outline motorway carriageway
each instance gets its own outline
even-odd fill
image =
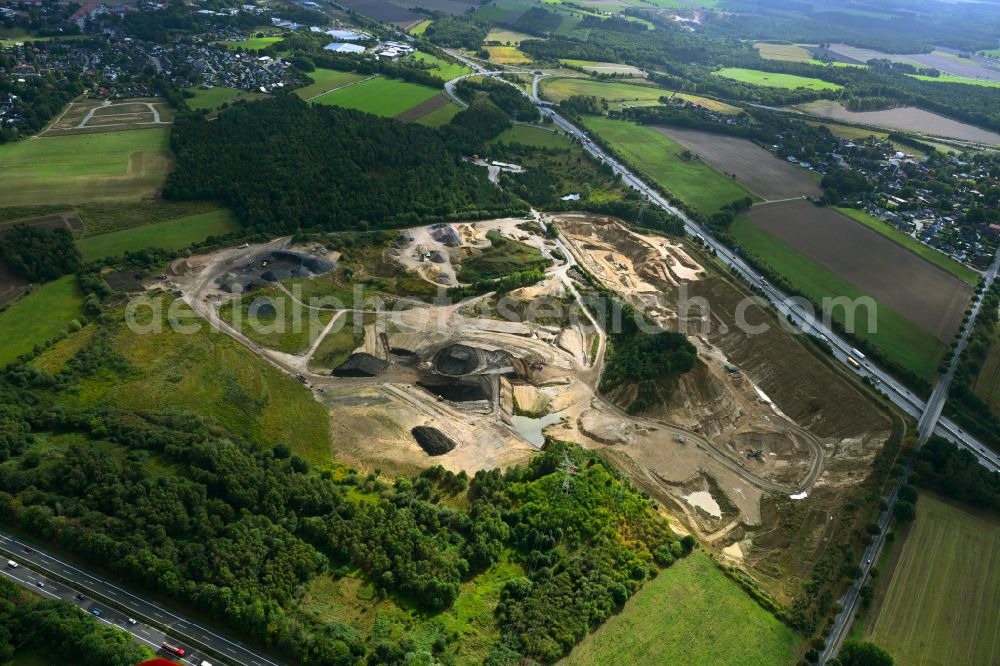
[[[204,661],[214,665],[279,666],[279,662],[264,656],[248,646],[189,620],[162,605],[132,593],[111,582],[42,551],[33,543],[27,543],[9,534],[0,533],[0,569],[5,577],[38,594],[71,603],[106,624],[128,632],[158,655],[183,664],[200,665]],[[182,659],[161,648],[163,641],[186,650]],[[8,560],[16,561],[18,567],[10,567]],[[135,624],[128,623],[129,617],[137,620]]]

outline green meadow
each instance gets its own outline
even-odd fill
[[[68,275],[40,286],[26,296],[0,312],[0,329],[3,333],[3,342],[0,346],[0,366],[6,365],[22,354],[30,352],[36,344],[41,344],[54,338],[67,329],[71,322],[82,315],[82,294],[75,275]]]
[[[394,79],[379,77],[329,93],[314,100],[314,103],[346,107],[387,117],[392,117],[400,114],[438,94],[438,89]]]
[[[63,203],[135,199],[154,194],[161,188],[172,163],[172,155],[169,149],[169,128],[138,130],[44,137],[0,145],[0,171],[4,176],[0,181],[0,206],[24,206]]]
[[[684,160],[681,156],[684,148],[653,128],[623,121],[591,116],[585,119],[586,128],[594,132],[628,160],[678,197],[698,209],[710,213],[735,200],[753,195],[735,181],[701,160]]]
[[[82,238],[77,243],[85,261],[90,261],[137,251],[147,248],[159,248],[171,250],[181,249],[212,236],[225,235],[239,230],[240,226],[230,211],[223,209],[185,217],[130,229]]]

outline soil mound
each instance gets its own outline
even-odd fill
[[[411,433],[416,441],[427,454],[431,456],[435,456],[442,455],[449,452],[455,448],[456,444],[448,437],[435,428],[427,426],[417,426],[412,429]]]
[[[373,377],[382,373],[388,365],[387,362],[372,355],[367,353],[362,352],[352,354],[347,361],[333,371],[333,375],[339,377]]]

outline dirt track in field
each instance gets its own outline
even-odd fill
[[[698,155],[703,160],[726,174],[735,174],[737,181],[765,200],[778,200],[801,196],[818,196],[822,193],[818,183],[806,170],[783,161],[749,140],[702,131],[669,127],[656,127],[655,129]]]
[[[403,122],[413,122],[422,117],[434,111],[447,105],[450,101],[442,94],[433,97],[395,116],[394,119]]]
[[[973,290],[967,284],[875,231],[831,209],[818,207],[804,200],[754,206],[746,215],[756,225],[780,239],[809,258],[858,288],[944,342],[951,340],[967,306]]]

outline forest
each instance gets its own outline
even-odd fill
[[[211,123],[194,114],[179,116],[171,133],[171,145],[177,157],[177,166],[169,176],[164,191],[165,198],[219,200],[230,206],[249,230],[289,234],[300,229],[340,230],[393,227],[443,219],[496,217],[524,212],[523,204],[490,184],[485,171],[464,162],[442,132],[333,106],[311,105],[287,94],[258,102],[237,104]]]
[[[48,229],[18,224],[0,232],[0,260],[5,261],[13,271],[30,282],[46,282],[76,271],[80,267],[82,260],[71,232],[65,228]]]
[[[58,373],[39,370],[27,360],[4,371],[0,387],[0,437],[6,462],[0,465],[0,520],[112,571],[140,589],[173,598],[250,635],[297,662],[353,665],[363,655],[369,664],[406,664],[406,640],[364,635],[354,627],[334,622],[318,623],[294,610],[303,586],[320,574],[355,569],[381,594],[413,606],[428,617],[452,606],[464,584],[504,557],[522,564],[525,576],[511,581],[495,618],[503,638],[495,647],[494,664],[512,656],[552,662],[624,603],[658,567],[668,566],[694,544],[677,539],[649,501],[598,456],[570,445],[554,443],[524,467],[478,473],[472,480],[435,468],[415,477],[386,482],[336,465],[316,470],[284,442],[245,441],[200,415],[170,410],[132,411],[105,404],[88,408],[71,399],[83,379],[142,373],[121,357],[112,344],[119,316],[108,313],[89,324],[100,329]],[[433,656],[447,663],[453,637],[436,643]],[[570,494],[563,491],[563,469],[569,460],[576,470]]]
[[[979,463],[971,452],[957,447],[946,440],[936,436],[932,438],[915,453],[913,469],[918,485],[977,508],[984,509],[1000,514],[1000,473],[993,472]]]

